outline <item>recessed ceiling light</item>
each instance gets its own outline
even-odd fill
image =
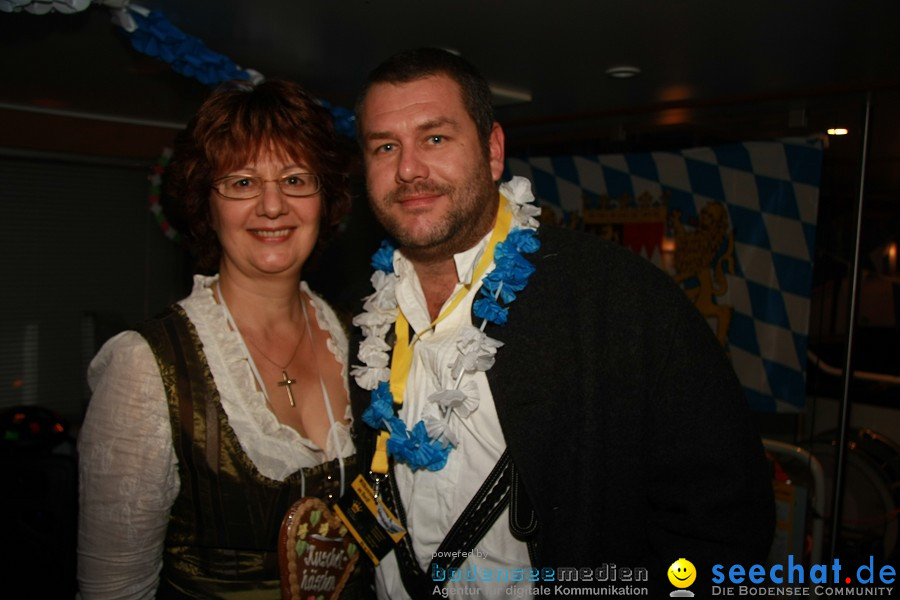
[[[827,135],[839,136],[848,134],[848,129],[844,128],[831,128],[827,130]]]
[[[640,74],[642,72],[638,67],[626,65],[609,67],[605,72],[607,76],[618,79],[623,79],[632,78]]]

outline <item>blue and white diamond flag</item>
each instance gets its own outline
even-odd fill
[[[584,156],[508,158],[506,176],[519,175],[532,179],[534,192],[544,209],[560,223],[595,232],[631,248],[673,276],[704,315],[728,352],[751,407],[760,411],[794,412],[804,406],[807,342],[818,197],[823,150],[820,141],[784,140],[768,142],[753,142],[666,152]]]

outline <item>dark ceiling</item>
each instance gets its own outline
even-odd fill
[[[646,1],[632,0],[306,0],[141,0],[140,5],[163,13],[173,24],[244,67],[257,70],[268,78],[293,78],[333,105],[350,107],[359,84],[371,67],[395,50],[426,45],[453,48],[474,63],[493,85],[529,94],[532,101],[499,108],[498,115],[515,140],[577,139],[586,135],[614,137],[630,127],[657,127],[689,119],[692,110],[727,116],[731,126],[758,130],[774,118],[776,127],[802,124],[811,114],[825,114],[847,96],[900,87],[900,3],[895,0],[762,0],[730,2],[691,0]],[[109,18],[109,8],[97,4],[74,14],[0,13],[1,108],[41,108],[175,124],[186,122],[208,88],[172,71],[166,64],[138,53]],[[608,67],[626,64],[641,68],[640,77],[616,81],[603,74]],[[744,117],[741,125],[731,117],[735,106]]]

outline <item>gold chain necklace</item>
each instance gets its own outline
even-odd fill
[[[298,382],[287,374],[286,369],[293,360],[304,337],[301,331],[301,335],[288,361],[282,366],[275,362],[264,353],[259,346],[254,343],[249,337],[247,339],[254,348],[258,351],[261,356],[277,367],[282,371],[282,378],[277,384],[280,388],[285,386],[291,407],[295,407],[296,403],[293,395],[291,386]]]
[[[250,343],[259,353],[264,358],[277,367],[282,371],[282,379],[276,384],[280,387],[285,387],[287,392],[291,407],[296,407],[296,403],[292,391],[292,385],[299,381],[292,378],[287,374],[286,369],[294,359],[301,343],[304,338],[303,331],[301,334],[290,358],[284,366],[280,365],[267,356],[250,338],[246,338],[242,335],[227,306],[221,288],[220,281],[216,281],[216,291],[220,302],[224,310],[227,321],[234,331],[243,339]],[[251,356],[248,350],[247,355],[252,371],[257,380],[259,386],[268,401],[268,396],[266,393],[265,386]],[[307,329],[309,329],[308,322],[308,317],[305,308],[302,304],[303,300],[301,295],[300,299],[302,308],[304,309],[304,317],[307,321]]]

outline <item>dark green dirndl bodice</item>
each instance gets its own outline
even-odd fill
[[[336,460],[299,471],[280,482],[263,476],[242,449],[224,411],[197,332],[182,308],[175,305],[138,328],[155,354],[167,397],[181,489],[172,508],[165,541],[164,558],[157,598],[238,598],[257,599],[281,597],[277,549],[277,540],[282,519],[292,504],[300,498],[305,477],[305,496],[316,496],[327,502],[340,494],[340,469]],[[355,457],[345,458],[345,488],[356,476]],[[361,597],[355,586],[360,578],[356,576],[349,581],[341,598]]]

